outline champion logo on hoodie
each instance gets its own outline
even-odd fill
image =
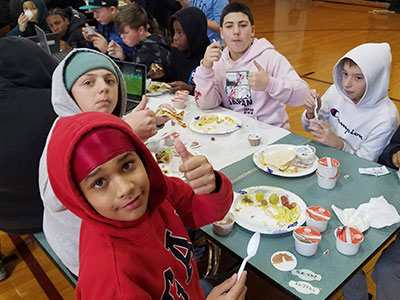
[[[353,129],[351,129],[345,124],[340,120],[339,115],[340,117],[340,113],[337,109],[333,108],[330,110],[330,114],[337,120],[338,124],[344,128],[344,134],[349,134],[358,137],[362,140],[364,140],[363,139],[362,135]]]

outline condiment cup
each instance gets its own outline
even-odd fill
[[[296,155],[300,160],[302,163],[307,164],[305,165],[312,164],[315,160],[315,153],[316,151],[315,147],[307,145],[301,145],[303,146],[298,146],[296,149]]]
[[[329,157],[324,157],[320,159],[319,158],[317,167],[318,169],[318,173],[322,176],[327,178],[331,178],[336,176],[338,172],[338,168],[340,164],[336,159]]]
[[[315,229],[307,226],[303,226],[298,228],[293,231],[293,235],[295,242],[295,248],[298,253],[304,256],[311,256],[315,254],[317,250],[318,246],[319,243],[321,239],[321,234]]]
[[[363,234],[357,229],[353,227],[344,226],[336,229],[334,233],[336,238],[336,247],[339,252],[345,255],[355,255],[359,251],[360,245],[364,238]]]
[[[336,186],[337,180],[339,176],[339,173],[337,173],[335,177],[329,178],[322,176],[318,171],[316,172],[317,176],[317,182],[320,187],[324,189],[332,189]]]
[[[25,12],[24,10],[24,15],[28,18],[29,22],[34,16],[34,13],[30,10],[26,10]]]
[[[173,107],[174,107],[178,109],[184,109],[186,105],[185,104],[185,99],[181,97],[176,97],[171,100],[172,102]]]
[[[320,232],[324,232],[326,229],[331,216],[330,212],[325,208],[321,206],[311,206],[306,209],[307,214],[306,225],[315,229]]]
[[[95,33],[95,27],[93,26],[88,26],[90,27],[86,27],[86,30],[88,31],[86,31],[88,35],[94,35]]]
[[[189,91],[187,90],[179,90],[175,92],[175,95],[184,99],[185,101],[188,100]]]
[[[164,144],[165,146],[170,147],[174,146],[174,140],[179,137],[179,133],[175,132],[168,134],[164,136],[163,135]]]
[[[158,151],[160,147],[160,140],[154,140],[147,142],[146,145],[149,150],[154,153]]]
[[[225,236],[230,234],[232,232],[234,223],[234,216],[232,213],[228,213],[222,220],[214,222],[213,225],[213,229],[214,233],[221,236]]]
[[[257,133],[249,133],[247,137],[248,140],[251,146],[256,146],[260,145],[261,139],[261,135]]]

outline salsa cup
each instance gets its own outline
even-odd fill
[[[295,248],[298,253],[304,256],[311,256],[315,254],[318,248],[318,245],[321,239],[321,234],[315,229],[307,226],[304,226],[297,228],[293,231],[293,235],[295,242]]]
[[[307,214],[306,225],[315,229],[320,232],[324,232],[326,229],[331,216],[330,212],[325,208],[321,206],[311,206],[306,209]]]
[[[345,255],[355,255],[359,251],[360,245],[364,238],[363,234],[357,229],[353,227],[343,226],[336,229],[334,233],[336,238],[336,247],[339,252]]]
[[[214,233],[221,236],[224,236],[228,235],[232,232],[234,223],[234,216],[232,213],[228,213],[222,220],[214,222],[213,225],[213,229]]]

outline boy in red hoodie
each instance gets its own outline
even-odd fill
[[[195,229],[220,219],[227,213],[233,198],[232,186],[229,180],[221,173],[215,171],[204,156],[192,156],[180,141],[176,141],[175,146],[183,161],[180,169],[185,175],[187,183],[178,178],[168,177],[163,174],[148,149],[133,133],[129,125],[117,117],[110,114],[95,112],[88,112],[60,119],[55,126],[48,148],[47,162],[50,181],[56,195],[65,206],[82,219],[79,255],[80,262],[79,279],[76,291],[76,299],[205,299],[204,294],[201,288],[193,251],[193,247],[187,234],[186,227]],[[213,289],[207,299],[244,299],[246,291],[245,283],[246,275],[242,276],[236,285],[237,274]]]

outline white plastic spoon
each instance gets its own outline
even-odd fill
[[[237,281],[239,281],[241,275],[244,270],[246,264],[249,259],[256,255],[259,246],[260,238],[260,233],[256,231],[250,239],[247,248],[247,256],[243,261],[239,269],[238,274]]]
[[[315,104],[314,111],[314,118],[317,120],[319,120],[318,115],[318,105],[317,94],[316,89],[314,89],[312,90],[314,95],[313,94]]]

